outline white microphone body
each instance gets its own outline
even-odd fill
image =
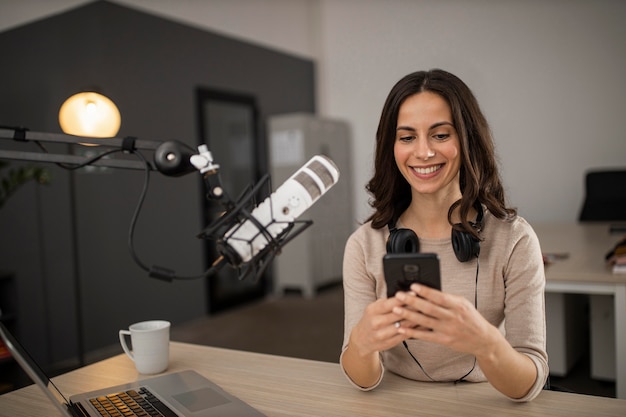
[[[272,238],[276,238],[313,204],[338,181],[339,171],[334,162],[325,156],[316,155],[290,177],[277,189],[250,213],[252,217],[262,225],[262,229],[249,219],[232,227],[226,232],[222,241],[223,255],[228,258],[229,263],[236,265],[250,261],[269,244],[269,240],[264,231],[270,234]]]

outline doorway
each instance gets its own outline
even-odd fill
[[[196,101],[198,122],[199,144],[206,144],[213,156],[214,162],[220,166],[219,171],[222,187],[234,201],[244,192],[256,184],[267,171],[266,146],[259,124],[258,109],[255,96],[198,87],[196,91]],[[208,278],[207,288],[208,310],[211,314],[243,304],[262,297],[270,291],[271,273],[270,267],[260,277],[250,276],[240,280],[238,270],[227,265],[216,274]],[[204,198],[206,191],[203,187],[203,227],[209,227],[222,213],[224,208],[220,203]],[[204,249],[205,262],[207,269],[219,255],[214,240],[205,240]]]

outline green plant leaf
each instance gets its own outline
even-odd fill
[[[9,169],[7,173],[0,179],[0,208],[2,208],[10,196],[14,194],[22,185],[30,181],[35,181],[41,185],[49,184],[51,180],[51,174],[47,169],[28,165]],[[8,166],[8,162],[0,161],[0,171]]]

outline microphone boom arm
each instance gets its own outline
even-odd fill
[[[0,148],[0,159],[55,163],[63,168],[70,169],[92,166],[140,170],[146,171],[146,184],[134,217],[135,221],[140,209],[147,186],[150,171],[157,171],[168,176],[179,176],[198,171],[202,174],[207,193],[207,199],[219,202],[226,212],[196,236],[200,238],[215,240],[219,248],[224,242],[224,233],[232,227],[233,221],[238,222],[240,227],[243,220],[248,220],[256,226],[267,241],[267,245],[249,261],[242,263],[236,260],[225,250],[202,275],[190,277],[177,276],[173,270],[158,266],[147,267],[136,256],[131,238],[129,238],[129,247],[133,258],[139,267],[148,272],[150,277],[168,281],[176,279],[194,279],[211,276],[228,264],[240,271],[239,280],[245,279],[252,271],[257,280],[285,245],[314,223],[310,220],[295,220],[289,223],[280,234],[274,236],[266,229],[271,223],[280,223],[274,219],[267,226],[263,226],[246,208],[251,205],[256,195],[270,179],[269,174],[265,174],[259,181],[239,198],[237,202],[233,202],[223,188],[219,174],[219,165],[214,163],[213,158],[206,145],[200,145],[196,154],[193,148],[179,141],[167,141],[141,140],[134,137],[116,138],[94,138],[55,133],[31,132],[28,128],[0,126],[0,141],[7,140],[20,144],[34,143],[38,150],[18,150]],[[69,153],[52,153],[43,145],[46,143],[72,145],[99,146],[93,149],[108,149],[93,157],[76,155]],[[153,151],[153,159],[152,163],[145,159],[141,151]],[[118,154],[137,154],[139,160],[120,158]],[[133,220],[129,235],[132,236],[134,228]]]
[[[123,159],[107,158],[99,159],[92,162],[90,157],[61,153],[50,153],[40,144],[45,143],[65,144],[70,145],[74,144],[91,146],[96,145],[107,148],[123,150],[124,143],[129,144],[132,139],[133,149],[155,151],[163,142],[130,138],[90,138],[64,134],[52,133],[34,132],[22,127],[10,127],[0,126],[0,140],[8,140],[19,143],[36,143],[39,147],[39,151],[20,151],[0,149],[0,159],[19,160],[37,162],[48,162],[62,164],[82,165],[86,163],[94,166],[141,170],[145,169],[145,165],[140,161]],[[154,170],[154,165],[149,167]]]
[[[140,170],[145,170],[148,179],[149,171],[156,170],[167,176],[177,176],[196,171],[203,171],[191,164],[192,148],[180,141],[167,141],[141,140],[133,137],[117,138],[95,138],[56,133],[33,132],[23,127],[0,126],[0,144],[7,140],[13,144],[12,149],[5,149],[11,145],[0,146],[0,159],[36,162],[54,163],[63,168],[71,170],[87,166],[92,166]],[[134,261],[142,269],[149,273],[150,277],[171,281],[175,279],[194,279],[211,276],[220,270],[226,263],[222,256],[216,259],[210,268],[201,275],[190,277],[181,277],[168,268],[153,266],[149,268],[140,261],[135,254],[131,238],[128,245]],[[44,144],[68,145],[81,145],[105,150],[95,157],[82,156],[64,152],[50,152]],[[212,170],[204,176],[210,175],[213,189],[207,194],[207,198],[224,199],[225,205],[228,200],[227,196],[217,196],[214,190],[222,187],[217,172],[218,165],[213,164],[211,159],[209,166]],[[140,156],[139,160],[115,158],[120,153],[134,153]],[[151,163],[144,158],[141,151],[154,151],[154,161]],[[34,143],[38,148],[25,150],[14,150]],[[199,149],[201,155],[208,152],[204,144]],[[131,223],[130,236],[134,228]],[[143,201],[143,193],[138,208]]]

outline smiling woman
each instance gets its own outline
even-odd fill
[[[443,70],[410,73],[393,87],[384,105],[376,137],[375,173],[366,188],[374,196],[371,204],[375,211],[349,238],[345,248],[343,272],[345,299],[345,329],[340,363],[347,377],[358,389],[371,390],[380,385],[385,369],[411,379],[425,381],[487,381],[513,401],[530,401],[540,393],[549,375],[545,342],[544,277],[542,256],[538,240],[530,225],[506,205],[502,184],[497,169],[490,129],[471,91],[459,78]],[[382,262],[386,253],[398,253],[398,248],[437,254],[440,261],[442,291],[414,283],[408,290],[387,296],[386,278],[391,281],[399,277],[385,277]],[[402,239],[418,242],[413,245],[403,244]]]
[[[413,199],[419,198],[425,200],[447,198],[449,207],[461,197],[458,181],[454,181],[459,172],[460,160],[460,147],[457,133],[453,123],[450,108],[446,101],[439,95],[427,92],[408,97],[399,108],[397,134],[394,146],[394,157],[401,174],[411,186],[414,192]]]

